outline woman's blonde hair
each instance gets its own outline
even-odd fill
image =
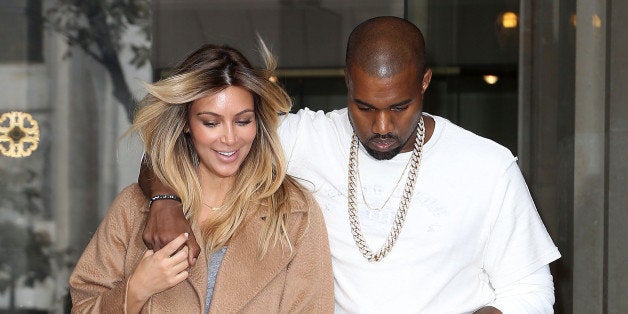
[[[286,162],[277,132],[279,115],[287,113],[291,107],[291,100],[285,91],[269,79],[277,65],[276,61],[262,41],[260,41],[262,55],[266,65],[266,69],[254,69],[246,58],[237,50],[228,46],[204,45],[188,56],[174,71],[172,75],[153,84],[144,83],[148,93],[140,102],[131,130],[139,133],[145,145],[146,159],[158,179],[170,187],[181,197],[184,212],[192,221],[196,221],[196,211],[202,204],[200,183],[197,172],[199,162],[190,136],[184,132],[188,124],[188,112],[194,100],[214,94],[230,86],[237,86],[248,90],[253,96],[257,133],[249,153],[239,169],[234,186],[223,205],[223,209],[216,219],[203,222],[201,229],[206,245],[206,252],[210,253],[227,244],[251,209],[258,207],[266,211],[265,225],[260,236],[259,251],[260,258],[279,241],[291,247],[286,231],[286,221],[290,212],[288,187],[284,180],[293,181],[286,174]]]

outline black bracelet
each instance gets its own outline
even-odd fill
[[[167,195],[163,194],[165,195],[158,195],[151,197],[150,202],[149,200],[148,207],[150,208],[152,204],[154,201],[167,199],[174,200],[180,202],[182,201],[178,196],[174,195]]]

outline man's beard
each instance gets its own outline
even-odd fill
[[[402,146],[397,147],[391,150],[384,152],[374,150],[366,146],[365,147],[366,151],[374,158],[378,160],[389,160],[391,159],[401,152]]]
[[[393,158],[400,153],[403,148],[408,141],[411,137],[407,141],[400,145],[390,150],[386,151],[378,151],[371,148],[363,143],[362,143],[366,151],[374,158],[378,160],[389,160]],[[395,136],[389,134],[387,135],[376,135],[370,138],[369,141],[376,138],[396,138],[397,142],[401,142],[399,138]]]

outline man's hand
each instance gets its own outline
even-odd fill
[[[152,203],[150,210],[149,217],[142,235],[144,242],[148,248],[155,251],[159,250],[178,236],[183,233],[189,234],[186,244],[188,248],[188,261],[191,266],[195,265],[196,260],[200,252],[200,248],[192,231],[189,223],[183,214],[180,202],[171,200],[163,199]],[[152,195],[161,194],[175,194],[172,190],[157,179],[148,165],[148,162],[144,156],[141,164],[138,178],[138,182],[145,196],[150,199]]]
[[[483,307],[474,312],[474,314],[501,314],[503,313],[499,310],[493,307],[489,306],[485,307]]]
[[[196,262],[197,257],[200,253],[200,248],[191,229],[189,222],[185,217],[179,202],[171,200],[160,200],[152,203],[149,215],[142,237],[146,245],[150,250],[157,251],[176,238],[183,233],[188,233],[188,238],[183,246],[187,245],[188,259],[188,263],[193,266]]]

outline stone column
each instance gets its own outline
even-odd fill
[[[574,235],[573,240],[574,254],[573,301],[574,311],[578,313],[591,313],[603,311],[605,304],[605,257],[607,248],[605,247],[606,211],[607,174],[606,127],[607,123],[606,96],[607,85],[606,50],[607,46],[606,27],[607,19],[605,5],[602,1],[588,1],[578,0],[577,5],[576,58],[575,96],[574,163]]]
[[[539,210],[563,257],[552,265],[556,291],[556,313],[628,313],[628,256],[625,240],[628,236],[628,197],[625,192],[628,181],[628,167],[625,161],[628,151],[628,93],[626,86],[627,75],[624,70],[628,64],[628,35],[626,35],[628,4],[621,0],[597,1],[576,0],[572,1],[545,1],[521,0],[522,27],[520,61],[520,92],[519,139],[520,161]]]
[[[628,196],[626,192],[628,184],[628,165],[625,160],[628,155],[628,84],[628,74],[625,70],[628,66],[628,34],[624,31],[628,25],[628,2],[621,0],[607,1],[606,10],[606,67],[605,112],[606,116],[605,137],[605,153],[607,177],[605,199],[606,206],[605,211],[606,228],[605,237],[605,270],[604,277],[606,281],[604,291],[606,305],[604,309],[609,313],[628,313],[628,246],[625,241],[628,237]]]

